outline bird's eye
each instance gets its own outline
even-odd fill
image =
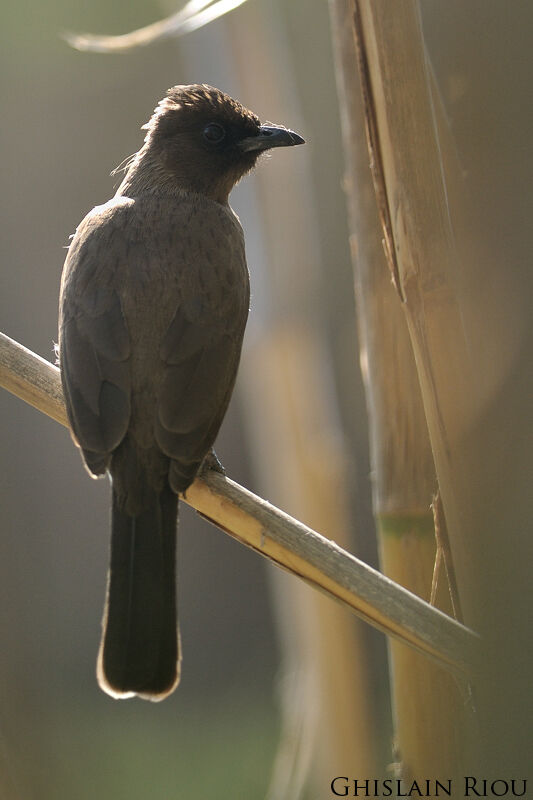
[[[217,144],[223,141],[226,135],[226,132],[223,126],[217,123],[210,123],[204,128],[203,132],[203,136],[206,141],[212,144]]]

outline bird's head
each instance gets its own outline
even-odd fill
[[[274,147],[302,144],[304,140],[301,136],[281,126],[263,125],[255,114],[221,91],[207,85],[183,85],[171,88],[159,103],[145,128],[147,132],[143,149],[159,180],[185,190],[198,192],[224,203],[234,185],[253,168],[260,154]]]

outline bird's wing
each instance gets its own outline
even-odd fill
[[[127,430],[130,414],[130,380],[129,369],[130,341],[119,297],[112,284],[112,277],[120,260],[127,257],[125,237],[116,234],[120,229],[120,215],[100,213],[96,209],[79,227],[71,244],[63,273],[60,304],[60,332],[59,336],[61,373],[66,405],[72,432],[83,453],[88,468],[94,474],[101,474],[107,467],[110,453],[119,445]]]
[[[196,274],[201,276],[203,267],[211,277],[205,281],[208,290],[183,291],[180,303],[162,341],[160,355],[164,365],[163,379],[158,398],[158,417],[156,423],[156,439],[161,450],[172,459],[171,480],[174,489],[179,491],[191,482],[202,460],[214,441],[228,405],[235,381],[249,306],[248,276],[241,236],[233,235],[221,237],[212,247],[204,240],[196,255]]]

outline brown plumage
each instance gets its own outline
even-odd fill
[[[260,153],[273,147],[303,143],[301,137],[281,127],[262,126],[257,116],[219,90],[203,85],[173,87],[159,103],[146,127],[145,143],[130,163],[122,183],[111,201],[92,210],[80,224],[69,248],[61,282],[59,340],[62,381],[72,433],[91,475],[111,474],[113,492],[111,562],[97,676],[102,689],[114,697],[138,696],[158,701],[173,691],[179,680],[180,649],[177,628],[175,581],[175,542],[178,494],[191,484],[216,437],[230,399],[236,375],[249,305],[249,285],[242,228],[228,204],[228,194],[241,177],[253,168]]]

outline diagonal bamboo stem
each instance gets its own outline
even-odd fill
[[[182,499],[217,526],[247,546],[344,604],[368,623],[459,672],[472,671],[477,648],[477,635],[309,528],[219,473],[209,471],[196,480]],[[62,397],[59,369],[3,334],[0,334],[0,385],[65,426],[68,424]]]

